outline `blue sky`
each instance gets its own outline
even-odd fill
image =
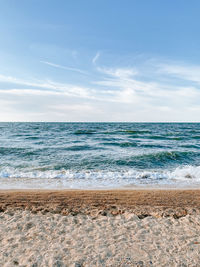
[[[123,1],[115,0],[54,1],[22,0],[18,1],[0,0],[0,121],[137,121],[155,122],[160,121],[200,121],[200,37],[199,33],[200,25],[199,11],[200,7],[200,1],[178,0],[174,1],[142,0],[129,0]]]

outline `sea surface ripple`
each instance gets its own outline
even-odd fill
[[[174,187],[196,187],[200,185],[200,123],[0,123],[0,188],[96,188],[141,187]]]

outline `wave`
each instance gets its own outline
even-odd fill
[[[1,156],[4,155],[19,154],[24,152],[25,150],[24,148],[14,147],[0,147],[0,154]]]
[[[146,154],[140,155],[142,156],[138,156],[135,158],[151,159],[155,160],[159,160],[163,161],[173,159],[171,160],[175,160],[183,158],[184,159],[193,156],[200,155],[200,154],[196,152],[180,151],[163,151],[159,152]]]
[[[126,147],[136,147],[137,145],[137,143],[129,142],[105,142],[101,143],[102,145],[107,146],[111,146]]]
[[[91,130],[78,130],[73,133],[76,135],[90,135],[95,134],[95,132]]]
[[[124,130],[120,132],[123,132],[121,133],[135,134],[146,134],[146,133],[150,134],[152,132],[148,130]]]
[[[106,149],[102,147],[98,147],[86,145],[75,145],[73,146],[72,146],[64,148],[60,148],[59,150],[73,151],[77,151],[92,150],[99,150]]]
[[[144,130],[116,130],[114,131],[109,131],[99,132],[99,134],[110,135],[116,135],[118,134],[121,135],[119,134],[124,135],[137,135],[150,134],[151,132],[152,131]]]
[[[123,158],[116,161],[117,165],[122,166],[128,166],[140,168],[144,169],[151,168],[156,168],[168,166],[172,166],[184,164],[190,164],[195,161],[199,161],[200,157],[200,153],[198,152],[194,152],[188,151],[190,152],[184,151],[162,151],[160,152],[143,154],[139,155],[135,155],[130,157]]]
[[[28,136],[24,138],[27,140],[34,140],[41,139],[41,137],[39,136]]]
[[[200,139],[200,136],[192,136],[189,138],[196,139],[198,139],[196,140]]]
[[[180,139],[180,141],[185,139],[185,137],[172,136],[164,135],[158,135],[160,136],[156,135],[151,135],[153,136],[148,136],[148,139],[159,140],[170,140],[168,141],[173,140],[179,141]]]
[[[52,170],[44,170],[46,171],[39,170],[25,171],[8,168],[0,169],[0,181],[3,188],[56,188],[60,187],[63,188],[102,188],[112,188],[132,186],[152,185],[161,185],[177,186],[182,185],[190,186],[200,184],[200,166],[184,166],[172,170],[152,171],[141,171],[132,169],[125,171],[82,171],[62,170],[58,171]]]
[[[101,131],[100,127],[99,130],[100,131],[92,130],[78,130],[73,133],[73,134],[78,135],[98,134],[107,135],[116,135],[120,134],[131,135],[136,135],[149,134],[152,132],[148,130],[122,130],[106,131]]]
[[[185,166],[183,167],[179,167],[173,170],[153,171],[147,171],[133,170],[135,169],[124,171],[104,171],[100,170],[96,171],[82,170],[84,171],[61,170],[48,170],[45,168],[39,168],[35,170],[30,171],[26,170],[20,170],[12,168],[0,168],[0,177],[3,178],[50,178],[52,179],[57,178],[70,179],[68,178],[79,179],[89,179],[93,180],[104,179],[112,180],[125,179],[138,179],[136,180],[143,179],[141,180],[148,179],[154,180],[167,179],[196,179],[200,181],[200,166]]]

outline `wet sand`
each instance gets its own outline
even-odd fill
[[[118,266],[199,266],[200,260],[200,190],[57,190],[5,190],[0,192],[0,258],[1,266]]]
[[[156,210],[160,212],[173,209],[174,213],[179,210],[188,211],[188,212],[194,209],[199,210],[200,206],[200,190],[53,190],[7,190],[1,191],[0,189],[0,210],[3,211],[7,209],[23,209],[30,210],[34,212],[41,211],[44,213],[49,212],[64,214],[74,213],[74,215],[79,213],[88,214],[92,214],[95,212],[109,212],[115,214],[122,213],[126,211],[140,213],[144,211],[151,213]]]

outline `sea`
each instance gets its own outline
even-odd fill
[[[101,189],[130,188],[200,188],[200,123],[60,123],[49,123],[45,122],[39,123],[19,123],[5,122],[0,124],[0,189]]]

